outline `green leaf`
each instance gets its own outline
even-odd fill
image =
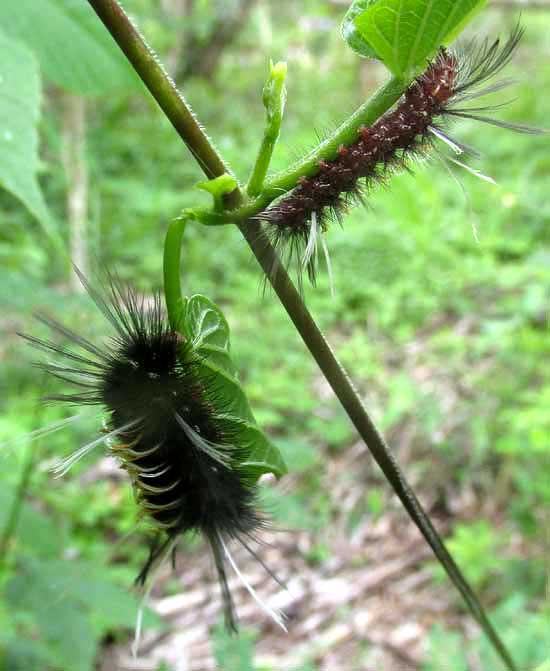
[[[66,89],[84,95],[104,94],[137,85],[138,79],[120,51],[87,2],[80,0],[19,0],[15,2],[0,1],[0,29],[7,35],[24,41],[36,54],[46,77]],[[2,61],[7,52],[2,50]]]
[[[210,387],[216,395],[217,399],[215,403],[216,414],[222,417],[231,417],[236,418],[240,421],[256,422],[246,395],[243,388],[236,377],[219,368],[210,360],[201,357],[198,363],[198,367],[201,373],[210,383]]]
[[[214,303],[204,296],[198,294],[193,296],[187,301],[184,316],[184,333],[193,343],[194,349],[211,364],[232,376],[235,374],[235,368],[230,356],[230,339],[229,326],[222,312]]]
[[[288,470],[279,451],[259,428],[256,422],[245,393],[237,378],[236,368],[231,358],[229,326],[222,312],[212,301],[201,295],[193,295],[186,303],[183,322],[183,332],[192,344],[197,357],[197,366],[200,376],[208,382],[208,388],[212,390],[211,401],[217,421],[242,451],[244,456],[241,466],[247,477],[255,481],[264,473],[274,473],[278,478]]]
[[[227,194],[231,193],[237,186],[237,180],[231,175],[224,173],[224,174],[210,180],[200,182],[195,186],[211,194],[214,198],[216,200]]]
[[[346,13],[342,22],[341,29],[342,37],[355,52],[364,57],[369,58],[377,58],[377,52],[364,40],[355,23],[355,19],[365,12],[371,5],[375,4],[379,0],[355,0]]]
[[[368,4],[366,8],[354,18],[354,22],[357,30],[367,46],[365,55],[375,54],[398,77],[410,78],[425,67],[426,61],[443,45],[449,43],[484,5],[485,0],[379,0]],[[359,42],[355,31],[350,31],[353,47],[357,49]]]
[[[65,531],[62,526],[53,523],[51,519],[33,508],[29,503],[22,502],[14,534],[17,543],[23,548],[31,550],[35,556],[47,558],[54,558],[59,556],[65,543]],[[0,529],[4,529],[16,495],[15,487],[7,482],[3,482],[0,488]]]
[[[73,671],[88,671],[92,668],[98,642],[107,633],[115,627],[133,627],[138,605],[136,599],[112,581],[105,569],[96,565],[67,561],[43,561],[28,557],[20,562],[17,575],[6,585],[6,602],[13,612],[25,613],[27,622],[32,623],[33,637],[47,649],[50,657],[56,661],[56,666]]]
[[[36,177],[38,166],[38,142],[37,125],[40,113],[40,84],[37,63],[32,53],[23,45],[0,34],[0,133],[0,186],[20,200],[42,225],[49,236],[54,239],[58,238]]]
[[[238,382],[236,368],[231,358],[230,353],[229,327],[222,312],[212,301],[201,295],[195,295],[188,300],[184,320],[184,333],[194,344],[195,351],[198,355],[197,366],[202,376],[209,381],[209,387],[215,389],[216,399],[216,404],[222,414],[255,423],[255,419],[243,389]]]
[[[254,482],[264,473],[273,473],[278,479],[287,472],[287,467],[279,450],[270,441],[254,421],[250,422],[230,416],[219,416],[218,421],[221,426],[226,426],[229,435],[238,435],[238,442],[239,446],[247,456],[241,463],[241,468],[248,478]]]
[[[275,64],[270,60],[270,75],[263,89],[262,98],[266,113],[266,125],[262,142],[252,172],[247,188],[247,193],[252,196],[257,195],[261,192],[271,160],[275,146],[278,140],[286,101],[286,93],[285,82],[287,71],[287,62],[279,62]]]
[[[263,104],[266,110],[268,125],[267,133],[274,138],[278,137],[286,100],[286,95],[285,82],[287,71],[287,63],[282,61],[275,64],[270,61],[270,75],[263,89],[262,98]]]

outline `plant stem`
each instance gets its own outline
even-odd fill
[[[240,227],[295,326],[353,424],[396,493],[399,499],[445,569],[449,577],[462,596],[471,613],[492,643],[509,671],[517,671],[514,661],[489,620],[478,598],[445,546],[443,542],[406,479],[387,444],[368,414],[349,377],[335,356],[312,316],[302,303],[301,298],[286,272],[280,268],[274,277],[270,269],[278,262],[272,248],[266,249],[259,223],[254,221]]]
[[[488,637],[509,671],[518,671],[513,660],[488,619],[477,597],[444,545],[433,525],[424,511],[381,435],[367,413],[348,376],[338,361],[286,272],[277,261],[275,252],[263,232],[259,222],[251,220],[236,222],[301,336],[349,417],[408,512],[463,597],[470,611]],[[115,0],[88,0],[91,5],[129,59],[159,105],[195,156],[200,156],[200,165],[209,177],[216,177],[227,171],[225,166],[173,84],[167,77],[159,62],[134,28]],[[399,96],[405,84],[392,80],[374,96],[374,103],[368,102],[351,118],[357,123],[368,123],[387,110]],[[289,186],[296,175],[306,174],[308,166],[313,167],[322,154],[316,149],[303,161],[270,182],[269,188]],[[333,137],[321,145],[329,152],[354,130],[351,123],[345,122]],[[236,207],[242,202],[243,195],[238,188],[227,199],[226,205]],[[274,266],[278,267],[277,273],[271,272]]]
[[[279,137],[286,98],[285,81],[287,70],[286,62],[280,62],[274,65],[270,62],[270,75],[264,87],[263,94],[263,102],[266,109],[266,125],[262,142],[247,188],[247,194],[254,197],[262,191],[265,179],[276,143]]]
[[[394,104],[406,88],[406,83],[399,79],[392,77],[387,83],[380,87],[378,91],[361,106],[326,139],[313,150],[286,170],[281,172],[265,182],[261,192],[254,198],[245,200],[243,204],[227,213],[227,222],[238,223],[256,215],[263,210],[274,200],[295,187],[300,177],[315,174],[319,169],[319,161],[333,159],[340,145],[348,145],[356,140],[358,131],[361,126],[369,126]],[[249,189],[249,194],[254,196],[254,192]]]
[[[278,133],[275,138],[266,132],[264,135],[251,177],[247,187],[247,193],[251,196],[257,196],[262,191],[264,184],[264,180],[268,170],[274,147],[278,138]],[[244,218],[246,218],[246,213]]]
[[[183,303],[180,274],[181,252],[183,234],[187,223],[186,219],[179,218],[172,221],[167,231],[165,239],[163,263],[164,283],[164,290],[169,322],[172,329],[179,332],[183,313]]]
[[[392,77],[347,119],[328,137],[304,157],[299,160],[288,169],[279,173],[266,182],[264,189],[268,194],[277,197],[296,186],[298,179],[302,176],[308,176],[319,171],[319,160],[334,160],[340,145],[349,145],[356,141],[358,136],[358,130],[363,126],[369,126],[390,108],[400,97],[406,88],[407,83],[400,79]]]

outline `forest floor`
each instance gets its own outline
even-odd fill
[[[292,671],[310,668],[322,671],[418,671],[428,651],[427,644],[431,629],[436,623],[452,627],[467,637],[477,631],[470,617],[461,611],[458,598],[449,582],[436,584],[428,562],[434,559],[430,549],[395,500],[390,501],[390,509],[374,519],[365,519],[350,531],[348,521],[350,512],[368,485],[369,461],[364,444],[358,443],[330,461],[324,480],[339,515],[322,531],[273,531],[263,535],[264,544],[257,548],[258,554],[286,585],[283,590],[246,551],[237,547],[234,552],[236,563],[261,597],[270,607],[284,610],[289,633],[285,633],[257,606],[236,575],[230,577],[230,588],[234,596],[242,628],[256,630],[255,668]],[[211,645],[210,631],[220,620],[221,606],[214,568],[206,546],[179,553],[175,575],[180,589],[174,594],[174,575],[168,567],[156,586],[150,605],[168,625],[164,631],[146,630],[137,659],[133,658],[128,645],[106,647],[101,671],[157,671],[163,661],[170,671],[213,671],[217,668]],[[441,534],[449,529],[450,517],[433,496],[421,497]],[[467,516],[478,507],[471,492],[454,505],[453,515]],[[324,548],[323,557],[312,560],[319,546]],[[354,474],[354,486],[350,487],[350,473]],[[288,481],[276,486],[293,487]],[[241,671],[227,667],[223,671]]]
[[[394,495],[390,494],[365,445],[360,441],[336,452],[324,449],[319,489],[327,498],[328,522],[309,529],[274,530],[261,535],[265,543],[255,548],[262,560],[288,588],[283,590],[243,548],[234,546],[234,557],[239,568],[269,607],[284,611],[289,633],[284,632],[257,605],[236,575],[229,576],[242,630],[255,632],[253,668],[238,661],[226,661],[223,671],[420,671],[430,657],[429,638],[435,624],[458,632],[466,644],[480,633],[449,580],[434,580],[434,555]],[[221,603],[213,563],[204,543],[179,552],[174,573],[168,565],[151,595],[150,605],[167,625],[162,631],[146,630],[136,659],[132,657],[129,644],[107,645],[99,671],[222,671],[215,661],[211,633],[221,620]],[[441,459],[426,446],[412,417],[395,426],[387,436],[407,477],[440,534],[445,538],[456,524],[484,518],[498,527],[502,517],[490,498],[483,496],[474,479],[454,483]],[[427,385],[445,402],[450,420],[438,429],[447,435],[457,429],[453,422],[462,392],[460,379],[442,378],[421,363],[422,341],[416,341],[414,347],[405,348],[398,363],[420,387]],[[296,473],[268,486],[280,489],[283,496],[298,490],[305,473]],[[364,499],[373,488],[384,492],[378,513],[368,509]],[[467,654],[472,671],[488,671],[482,668],[473,647]],[[524,554],[520,537],[510,539],[510,551],[516,556]],[[315,390],[320,398],[325,393],[320,380]],[[275,526],[285,526],[284,516]]]

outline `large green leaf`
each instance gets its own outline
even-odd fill
[[[369,58],[377,58],[377,53],[365,40],[356,25],[355,20],[368,9],[372,5],[379,1],[377,0],[354,0],[344,17],[341,28],[342,36],[351,48],[361,56]]]
[[[54,524],[52,520],[37,510],[30,504],[23,501],[19,510],[19,515],[14,533],[15,538],[19,546],[24,549],[32,550],[34,556],[46,558],[54,558],[59,556],[65,544],[65,530],[60,524]],[[4,481],[0,489],[0,529],[4,529],[11,511],[14,499],[17,494],[15,487]]]
[[[256,481],[263,473],[272,473],[279,478],[287,472],[287,467],[279,450],[273,445],[265,434],[254,421],[250,422],[231,415],[217,415],[218,423],[228,435],[237,436],[239,448],[247,455],[241,463],[242,470],[251,481]]]
[[[212,365],[221,370],[226,372],[231,376],[235,375],[235,368],[230,356],[230,341],[229,326],[222,312],[214,303],[204,296],[198,294],[191,297],[186,303],[184,321],[185,327],[185,333],[194,344],[194,349]]]
[[[396,76],[410,78],[420,69],[424,67],[427,59],[434,54],[441,45],[448,44],[462,30],[464,26],[484,4],[485,0],[357,0],[349,11],[344,23],[344,35],[354,49],[361,51],[361,37],[364,44],[363,55],[370,56],[374,53]],[[349,27],[350,19],[354,23],[356,31]]]
[[[20,200],[40,222],[50,236],[56,237],[51,218],[41,192],[36,176],[38,165],[38,143],[37,126],[40,110],[40,84],[37,63],[32,53],[23,45],[0,34],[0,185]],[[13,5],[12,3],[0,3],[0,8],[5,4]]]
[[[185,334],[193,344],[198,357],[197,366],[202,376],[209,381],[209,387],[215,389],[218,407],[223,408],[223,413],[254,423],[255,420],[244,391],[238,381],[236,369],[230,355],[229,327],[223,314],[217,306],[207,298],[201,295],[194,295],[186,302],[184,317],[184,328]]]
[[[212,301],[201,295],[194,295],[186,301],[183,322],[183,333],[193,345],[197,358],[197,367],[201,376],[207,381],[209,389],[213,390],[211,400],[217,420],[223,429],[240,448],[244,456],[241,466],[244,473],[254,481],[264,473],[274,473],[278,478],[288,470],[279,451],[257,425],[245,393],[236,376],[236,368],[231,358],[229,326],[222,312]]]
[[[43,561],[28,557],[20,561],[17,575],[11,579],[6,588],[6,601],[11,610],[23,623],[21,627],[23,631],[30,625],[34,639],[42,645],[56,668],[70,669],[74,671],[90,671],[100,638],[116,627],[133,627],[137,608],[137,600],[111,580],[105,569],[96,565],[67,561]]]
[[[14,2],[2,0],[0,4],[0,29],[7,35],[24,41],[36,54],[46,77],[66,89],[84,95],[102,94],[136,85],[138,79],[87,2],[83,0],[18,0]],[[2,49],[2,61],[7,53]]]

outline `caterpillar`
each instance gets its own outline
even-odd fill
[[[63,339],[61,343],[21,334],[32,345],[53,356],[54,360],[36,364],[47,373],[71,385],[70,393],[51,394],[46,400],[74,405],[99,406],[104,412],[104,435],[79,449],[58,465],[57,471],[60,476],[97,445],[104,443],[129,475],[141,514],[152,524],[155,534],[147,560],[136,579],[138,585],[144,586],[152,569],[160,566],[166,558],[175,553],[178,537],[187,532],[199,532],[208,541],[220,583],[226,627],[232,632],[237,632],[237,619],[225,569],[227,559],[251,594],[280,626],[285,628],[281,615],[262,603],[236,566],[228,548],[229,541],[236,540],[259,561],[273,578],[278,580],[248,544],[267,524],[267,517],[258,509],[256,484],[242,468],[244,448],[239,444],[239,438],[224,412],[215,376],[209,377],[200,372],[200,359],[192,342],[170,326],[158,295],[148,304],[130,289],[125,289],[111,277],[101,290],[96,289],[77,271],[86,290],[113,328],[115,333],[100,347],[49,317],[38,317],[52,332]],[[138,642],[141,625],[141,608],[136,633]]]
[[[270,240],[289,262],[297,259],[299,270],[306,269],[311,283],[315,284],[319,239],[324,252],[328,270],[331,275],[329,255],[323,235],[328,229],[330,220],[342,221],[342,215],[351,204],[364,203],[364,196],[375,184],[386,181],[396,169],[409,167],[410,159],[425,153],[434,146],[434,140],[440,139],[457,154],[478,154],[473,149],[451,138],[446,131],[446,123],[452,118],[468,118],[523,133],[543,133],[540,129],[496,119],[486,115],[501,106],[462,107],[463,103],[497,91],[509,85],[512,81],[507,79],[488,84],[490,80],[508,64],[523,34],[523,30],[517,25],[504,44],[498,39],[490,43],[487,39],[477,46],[474,41],[461,51],[442,48],[423,73],[416,77],[393,109],[384,114],[372,126],[359,128],[356,141],[347,146],[341,144],[334,159],[319,161],[317,173],[299,178],[295,188],[257,216],[265,223]],[[479,176],[491,180],[452,157],[446,158]]]

